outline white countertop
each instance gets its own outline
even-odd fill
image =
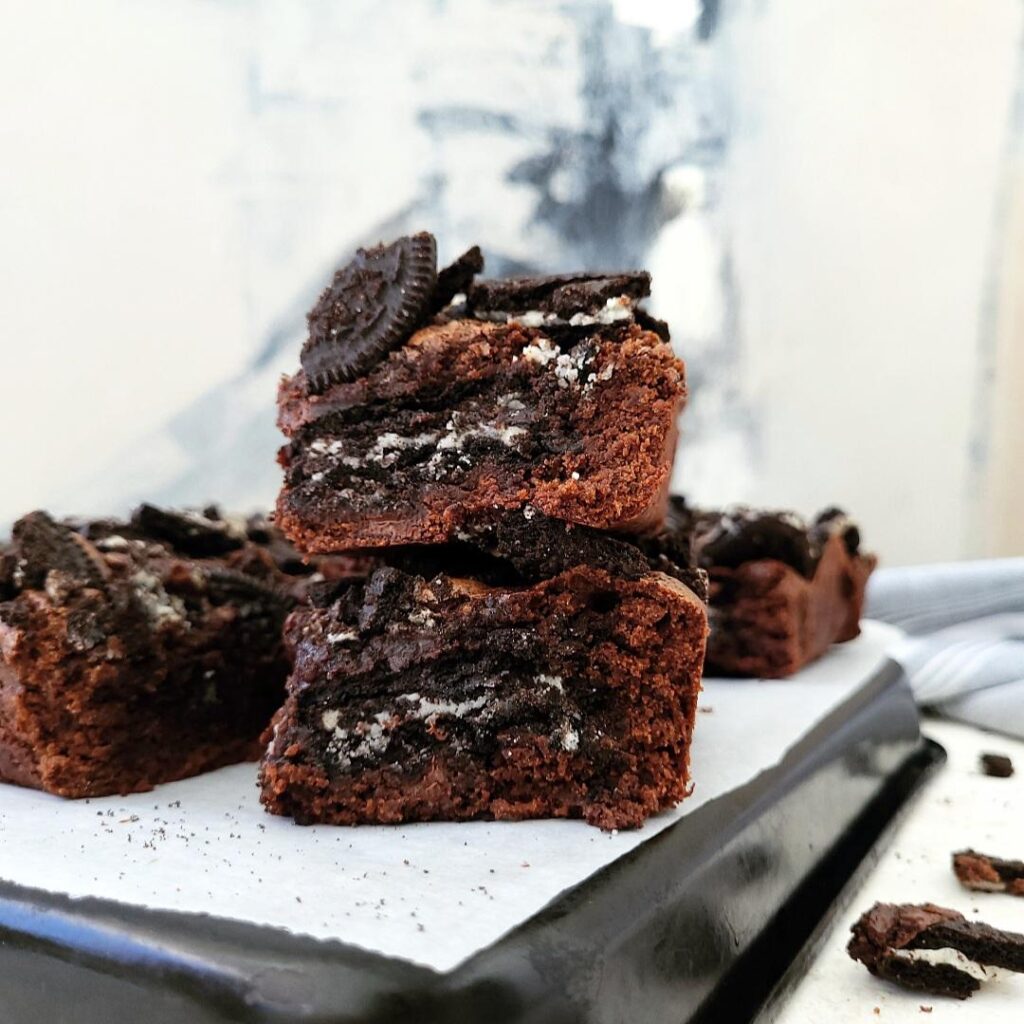
[[[923,732],[946,747],[949,760],[924,789],[863,886],[837,920],[804,980],[771,1018],[779,1024],[870,1024],[880,1021],[895,1024],[954,1021],[958,1024],[1019,1024],[1024,1018],[1024,975],[1003,974],[986,982],[972,998],[964,1002],[908,992],[872,977],[863,966],[850,959],[845,950],[851,923],[874,902],[934,902],[1006,930],[1024,932],[1024,898],[964,890],[951,872],[951,852],[969,847],[988,854],[1017,859],[1024,858],[1024,743],[950,722],[926,719]],[[981,751],[1003,753],[1012,757],[1018,774],[1009,779],[988,778],[979,771],[978,756]]]

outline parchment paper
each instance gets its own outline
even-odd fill
[[[134,796],[70,801],[0,783],[0,879],[74,896],[96,896],[154,908],[207,913],[342,941],[441,970],[450,969],[537,912],[559,894],[709,800],[743,784],[781,760],[789,748],[871,677],[900,632],[869,621],[859,639],[836,647],[820,661],[786,682],[706,680],[693,748],[694,794],[675,810],[651,819],[641,830],[606,834],[579,822],[437,823],[397,827],[302,827],[263,812],[258,801],[255,764],[239,765]]]

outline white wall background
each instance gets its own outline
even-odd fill
[[[703,500],[747,500],[812,509],[837,501],[851,508],[889,564],[964,556],[988,549],[977,533],[976,483],[992,425],[984,376],[991,328],[982,313],[992,297],[1006,199],[1024,12],[1019,0],[861,0],[723,0],[717,19],[694,4],[619,3],[518,0],[354,0],[348,3],[205,0],[95,0],[85,3],[0,3],[0,220],[1,522],[42,504],[64,512],[117,508],[144,495],[263,504],[274,496],[272,392],[276,375],[296,362],[302,310],[342,253],[388,227],[424,222],[439,232],[445,253],[476,240],[505,259],[555,267],[584,259],[598,241],[571,242],[557,225],[588,204],[572,161],[586,155],[602,94],[624,137],[611,173],[628,212],[654,181],[677,217],[659,223],[639,252],[656,274],[656,302],[691,365],[694,395],[686,421],[678,482]],[[544,179],[543,196],[566,215],[545,220],[522,168],[553,152],[567,161]],[[585,56],[597,34],[608,56],[598,83]],[[655,72],[674,84],[661,99]]]

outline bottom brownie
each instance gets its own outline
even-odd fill
[[[704,603],[679,579],[651,569],[634,548],[624,564],[608,558],[559,568],[547,562],[545,578],[504,582],[426,571],[420,558],[379,568],[364,582],[351,584],[329,605],[296,610],[285,632],[296,657],[285,705],[277,715],[261,770],[262,800],[269,810],[303,823],[386,823],[440,819],[578,817],[605,829],[639,826],[646,817],[681,800],[688,790],[688,760],[707,631]]]

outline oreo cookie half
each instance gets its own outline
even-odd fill
[[[537,311],[567,320],[580,313],[596,316],[609,300],[625,296],[636,302],[650,295],[650,275],[642,270],[608,274],[582,273],[486,280],[474,283],[468,295],[468,304],[474,313],[521,313],[527,311]]]
[[[12,536],[24,587],[42,589],[50,570],[60,570],[84,585],[105,591],[106,564],[91,543],[76,533],[71,527],[56,521],[46,511],[35,511],[23,517],[14,524]]]
[[[384,245],[358,250],[353,260],[335,273],[332,283],[322,294],[308,317],[309,335],[300,357],[312,393],[320,393],[336,383],[351,380],[368,372],[389,352],[403,343],[430,315],[437,280],[435,237],[425,231]]]

